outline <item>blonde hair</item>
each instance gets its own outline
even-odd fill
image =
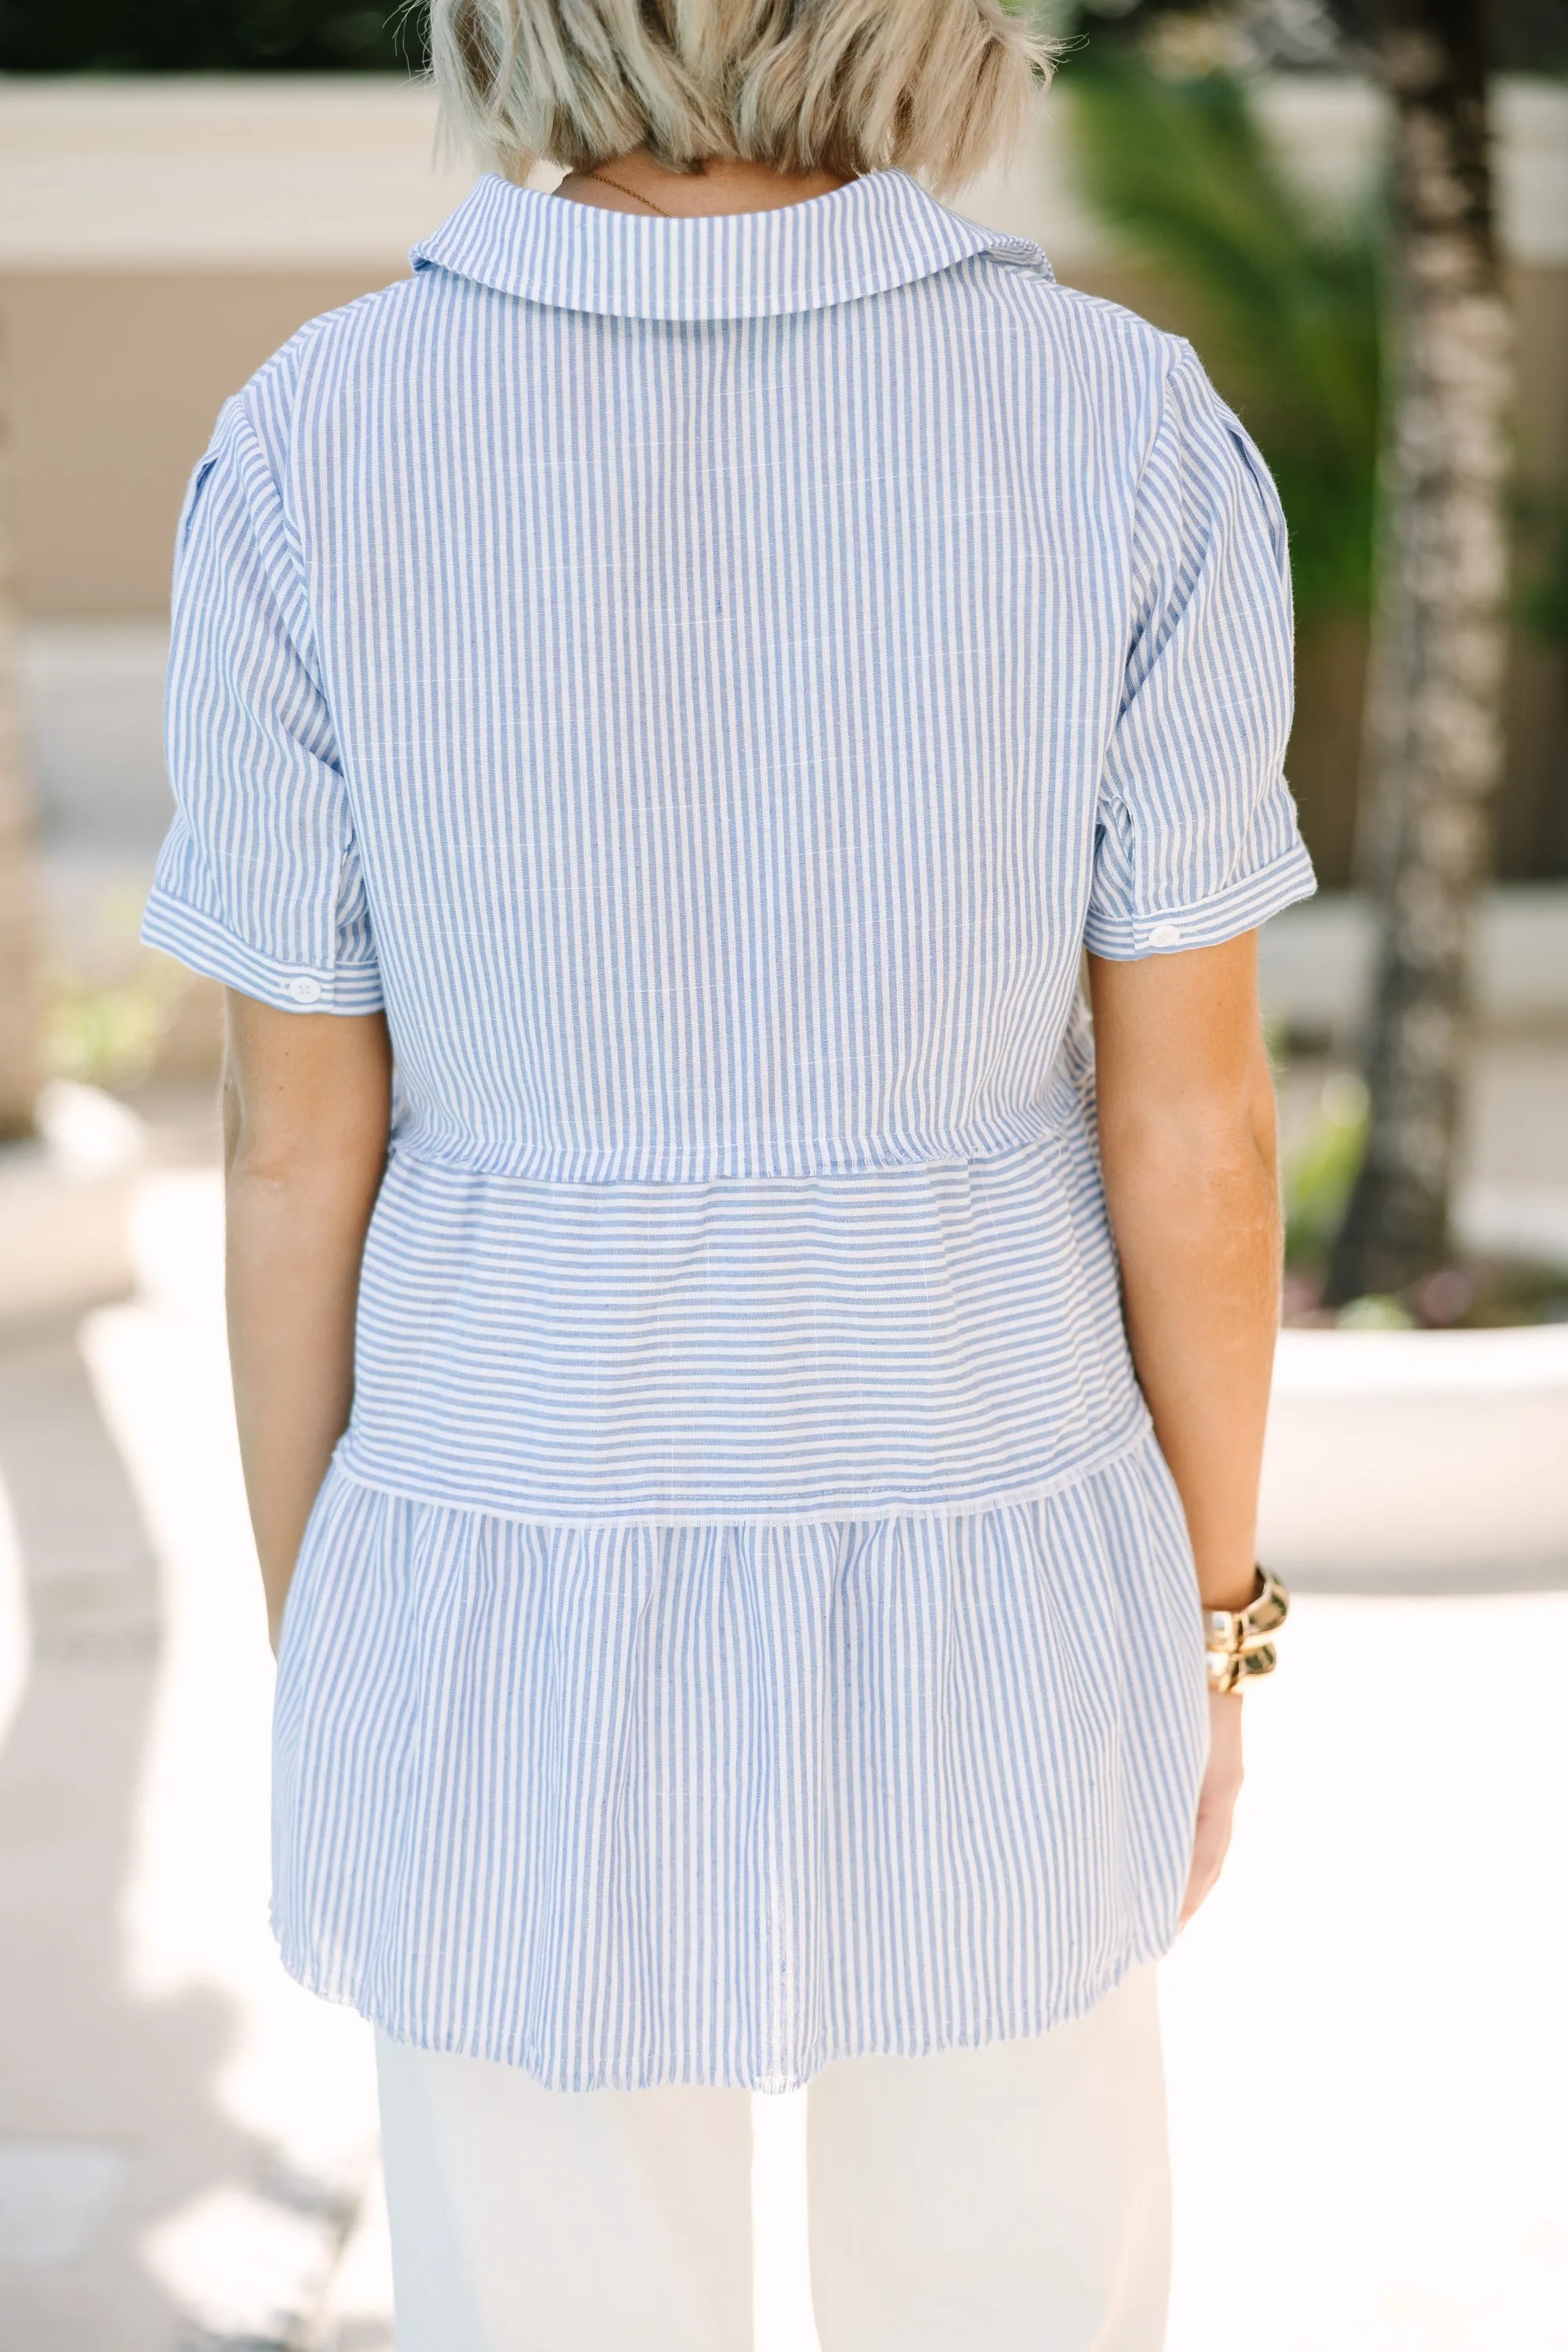
[[[1004,0],[431,0],[432,70],[447,125],[499,171],[521,182],[540,160],[583,171],[641,145],[672,168],[695,168],[707,159],[733,158],[847,175],[895,165],[914,172],[939,191],[960,187],[1015,135],[1032,87],[1047,78],[1053,51],[1025,15]]]

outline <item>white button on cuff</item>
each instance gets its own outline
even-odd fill
[[[1149,945],[1155,950],[1173,948],[1180,944],[1183,933],[1178,926],[1168,923],[1163,923],[1153,928],[1149,936]]]
[[[313,978],[301,975],[286,982],[287,992],[297,1003],[310,1004],[319,1001],[323,992],[321,983]]]

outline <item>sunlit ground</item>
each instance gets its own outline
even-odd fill
[[[79,1325],[82,1395],[70,1404],[72,1326],[49,1360],[64,1412],[98,1412],[100,1437],[65,1443],[49,1396],[20,1356],[1,1402],[19,1530],[4,1612],[12,1719],[0,1769],[0,2333],[6,2352],[170,2352],[271,2345],[300,2352],[384,2352],[392,2338],[374,2176],[374,2098],[363,2026],[295,1991],[276,1965],[265,1922],[268,1663],[247,1551],[220,1343],[216,1179],[203,1171],[147,1176],[138,1192],[139,1297]],[[1568,1592],[1438,1600],[1300,1598],[1279,1677],[1248,1701],[1252,1769],[1226,1881],[1167,1967],[1164,1984],[1177,2185],[1178,2265],[1171,2352],[1563,2352],[1568,2341],[1568,2029],[1563,1819],[1568,1790]],[[758,2352],[811,2352],[800,2185],[801,2101],[763,2102],[758,2130]],[[37,1656],[19,1668],[21,1568],[31,1577]],[[145,1623],[133,1606],[142,1543],[150,1557]]]

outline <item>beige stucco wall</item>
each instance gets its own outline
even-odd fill
[[[0,278],[0,320],[4,320],[17,457],[16,495],[23,608],[38,620],[158,617],[166,611],[172,530],[186,478],[203,450],[220,404],[303,320],[363,291],[374,279],[367,271],[122,271],[19,272]]]

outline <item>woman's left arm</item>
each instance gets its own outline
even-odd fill
[[[228,1336],[242,1464],[275,1650],[300,1544],[334,1447],[347,1425],[353,1395],[353,1330],[363,1246],[385,1163],[391,1104],[391,1052],[384,1016],[284,1013],[231,990],[226,992],[224,1111]]]
[[[1258,1003],[1256,934],[1247,933],[1219,945],[1121,962],[1090,957],[1100,1150],[1110,1214],[1119,1250],[1127,1330],[1140,1382],[1189,1524],[1203,1607],[1230,1612],[1253,1598],[1258,1496],[1279,1303],[1281,1244],[1274,1096]],[[1241,1696],[1210,1696],[1211,1749],[1200,1797],[1193,1867],[1183,1916],[1191,1916],[1215,1881],[1224,1858],[1241,1775]]]

